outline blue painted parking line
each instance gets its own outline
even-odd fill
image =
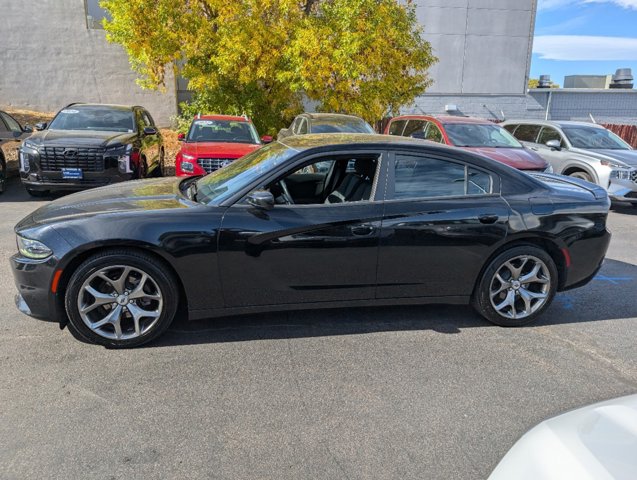
[[[570,295],[557,295],[555,298],[555,302],[560,305],[560,306],[566,310],[573,310],[575,307],[574,301]]]
[[[610,283],[614,285],[618,285],[622,282],[629,282],[634,280],[634,278],[632,277],[610,277],[605,275],[599,274],[595,276],[593,280],[601,281],[605,281]]]

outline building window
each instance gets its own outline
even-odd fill
[[[100,6],[100,0],[84,0],[85,9],[87,25],[87,28],[92,29],[103,29],[102,20],[105,18],[110,19],[108,12]]]

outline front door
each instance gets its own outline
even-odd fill
[[[479,273],[494,245],[504,239],[507,234],[509,207],[497,193],[498,179],[488,172],[452,160],[407,154],[398,154],[389,164],[385,212],[382,224],[379,257],[377,298],[410,297],[442,297],[470,295]]]
[[[238,307],[373,299],[375,294],[377,258],[382,212],[382,201],[375,201],[377,196],[375,178],[381,168],[380,156],[370,157],[329,159],[321,158],[312,163],[288,172],[275,182],[258,188],[270,190],[278,203],[270,210],[258,209],[243,202],[230,206],[223,217],[219,245],[220,275],[222,282],[225,307]]]

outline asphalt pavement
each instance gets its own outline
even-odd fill
[[[439,306],[334,310],[247,316],[190,323],[180,320],[159,341],[137,350],[115,351],[81,343],[56,324],[33,320],[17,311],[13,302],[15,290],[8,260],[16,250],[13,224],[48,200],[34,202],[14,180],[0,200],[0,479],[362,479],[485,479],[503,455],[524,432],[542,420],[566,410],[637,391],[637,208],[614,206],[608,223],[613,235],[607,261],[597,278],[587,287],[559,294],[540,324],[511,330],[489,325],[468,307]]]

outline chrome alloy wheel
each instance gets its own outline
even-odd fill
[[[547,265],[537,257],[526,255],[522,255],[510,259],[501,265],[496,271],[490,283],[490,300],[493,307],[501,316],[512,319],[522,319],[531,315],[540,309],[548,300],[551,284],[551,276]]]
[[[82,286],[77,301],[78,311],[85,324],[94,332],[102,337],[110,339],[125,340],[140,337],[150,330],[158,321],[163,310],[163,298],[160,290],[154,279],[141,269],[125,265],[117,265],[100,269],[89,276]]]

